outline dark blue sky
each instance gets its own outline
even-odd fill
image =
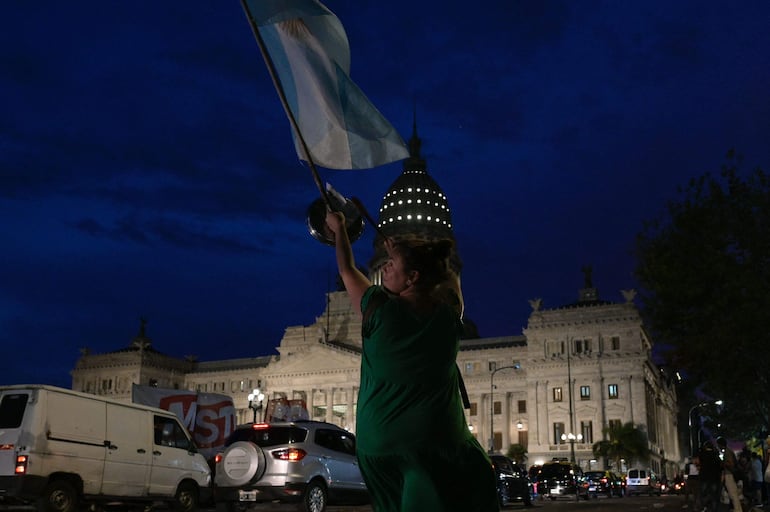
[[[312,324],[321,313],[335,274],[332,250],[311,238],[305,226],[305,209],[318,195],[309,171],[296,157],[286,119],[238,1],[83,1],[68,3],[45,1],[6,4],[0,34],[0,315],[0,384],[40,382],[67,386],[81,346],[102,353],[127,346],[145,316],[156,350],[179,357],[192,354],[206,360],[273,354],[286,326]],[[351,44],[351,76],[406,139],[410,136],[414,103],[428,169],[449,198],[461,258],[467,311],[483,336],[519,335],[525,326],[531,298],[541,297],[546,308],[573,302],[583,282],[581,266],[590,265],[602,299],[621,301],[620,289],[634,288],[632,252],[635,235],[691,177],[719,170],[730,147],[744,155],[745,168],[770,168],[770,5],[767,1],[609,1],[369,2],[327,1],[345,27]],[[359,197],[375,214],[385,191],[402,170],[397,163],[367,171],[320,171],[340,192]],[[354,246],[360,263],[369,260],[371,228]]]

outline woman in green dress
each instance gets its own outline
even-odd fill
[[[447,266],[452,241],[425,242],[385,239],[384,245],[389,257],[382,269],[382,286],[375,286],[356,267],[342,213],[330,212],[325,221],[335,237],[336,258],[340,274],[353,306],[363,312],[363,348],[356,424],[358,460],[376,512],[481,512],[498,511],[495,476],[490,460],[468,429],[459,394],[459,372],[456,364],[463,307],[459,279]]]

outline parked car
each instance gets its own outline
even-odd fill
[[[230,512],[256,502],[276,501],[299,504],[301,510],[309,512],[323,512],[329,504],[361,504],[369,501],[369,496],[357,463],[355,438],[353,434],[333,424],[314,421],[297,421],[278,423],[255,423],[238,427],[225,441],[225,450],[215,457],[215,500],[218,511]]]
[[[682,476],[677,476],[675,479],[664,484],[661,484],[661,491],[670,494],[681,494],[685,492],[685,488],[686,482]]]
[[[492,455],[490,456],[497,478],[497,487],[500,506],[503,507],[515,503],[522,503],[526,506],[532,506],[532,487],[526,470],[520,467],[507,457],[500,455]]]
[[[115,401],[99,396],[41,384],[0,386],[0,508],[33,508],[46,512],[76,512],[84,508],[99,509],[106,503],[120,503],[131,506],[148,506],[155,502],[165,502],[178,512],[194,512],[200,503],[208,500],[211,490],[211,472],[206,460],[199,452],[189,433],[174,413],[162,409]]]
[[[644,494],[654,494],[661,495],[661,484],[656,474],[651,469],[641,469],[633,468],[628,471],[626,478],[626,491],[629,495]]]
[[[555,500],[560,497],[588,498],[587,486],[584,485],[583,473],[581,469],[578,465],[561,460],[544,463],[539,473],[538,490],[539,495]]]
[[[586,482],[588,495],[595,498],[602,495],[612,498],[613,496],[622,497],[624,493],[623,491],[624,487],[623,481],[621,477],[608,470],[602,471],[590,471],[584,472],[584,481]]]

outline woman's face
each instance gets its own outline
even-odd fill
[[[382,274],[383,286],[392,293],[399,294],[411,286],[411,283],[406,282],[411,280],[409,274],[405,271],[403,258],[398,251],[389,251],[390,256],[383,267]]]

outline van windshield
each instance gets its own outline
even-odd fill
[[[21,424],[29,395],[25,393],[19,393],[17,394],[10,394],[4,395],[0,401],[0,428],[18,428]]]

